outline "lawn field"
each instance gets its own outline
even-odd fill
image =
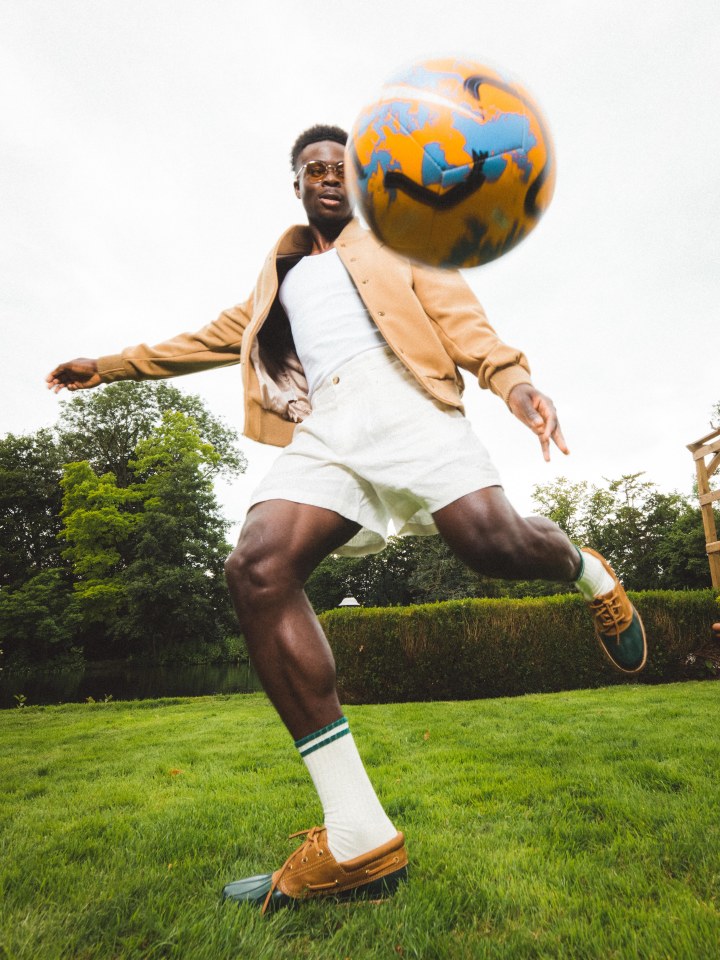
[[[406,834],[411,861],[410,880],[393,899],[378,905],[316,903],[263,918],[251,907],[220,903],[224,882],[278,867],[295,845],[286,835],[317,823],[321,815],[311,782],[290,738],[262,694],[192,699],[22,708],[0,713],[0,959],[7,960],[174,958],[185,960],[363,960],[367,958],[621,958],[717,959],[720,955],[720,684],[712,681],[661,686],[627,686],[498,700],[349,707],[347,713],[362,755],[390,815]]]

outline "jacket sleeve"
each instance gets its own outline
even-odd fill
[[[521,351],[502,342],[488,321],[483,309],[461,274],[454,270],[441,270],[413,264],[413,281],[415,293],[422,304],[447,352],[456,365],[474,374],[483,388],[488,388],[506,401],[512,389],[519,383],[531,383],[529,362]]]
[[[126,348],[119,354],[103,356],[98,359],[98,371],[104,383],[122,380],[139,380],[168,378],[240,362],[241,337],[252,316],[252,299],[222,312],[216,320],[194,333],[184,333],[157,345],[151,346],[144,344]]]

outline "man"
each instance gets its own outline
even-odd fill
[[[97,360],[79,359],[58,366],[47,378],[50,389],[81,389],[116,380],[167,377],[240,361],[245,392],[245,434],[285,448],[254,494],[239,541],[226,564],[228,584],[254,667],[307,765],[323,806],[324,826],[313,828],[279,871],[228,884],[224,896],[273,908],[311,897],[375,896],[392,891],[407,872],[404,838],[387,817],[366,774],[337,698],[333,655],[302,588],[312,571],[328,553],[364,553],[383,548],[390,519],[401,533],[439,533],[457,555],[478,573],[511,578],[573,581],[588,603],[602,650],[618,669],[633,674],[645,666],[646,644],[642,623],[611,568],[597,553],[576,548],[556,525],[543,518],[522,519],[507,501],[497,473],[462,413],[460,366],[508,403],[509,409],[537,435],[546,461],[551,441],[568,453],[552,401],[533,386],[524,355],[500,341],[459,273],[419,267],[390,252],[354,220],[343,177],[345,132],[336,127],[314,126],[300,135],[291,152],[295,192],[306,212],[308,225],[287,230],[267,259],[252,296],[195,334],[184,334],[155,347],[143,345]]]

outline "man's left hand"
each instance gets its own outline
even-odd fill
[[[507,402],[511,412],[537,435],[540,441],[544,459],[550,462],[550,439],[554,442],[561,452],[567,455],[569,451],[560,427],[555,407],[551,399],[539,391],[529,383],[522,383],[515,386],[511,391]]]

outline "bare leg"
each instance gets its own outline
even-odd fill
[[[233,604],[246,640],[253,665],[266,692],[295,741],[337,720],[342,713],[336,690],[335,664],[331,650],[303,588],[307,579],[318,563],[357,532],[359,525],[329,510],[283,500],[271,500],[255,505],[249,512],[237,545],[226,561],[226,576]]]
[[[484,575],[512,579],[540,579],[566,581],[574,580],[579,575],[580,563],[577,551],[563,531],[551,521],[540,517],[522,518],[508,501],[501,487],[496,486],[479,490],[455,501],[433,515],[438,531],[453,552],[473,570]]]

